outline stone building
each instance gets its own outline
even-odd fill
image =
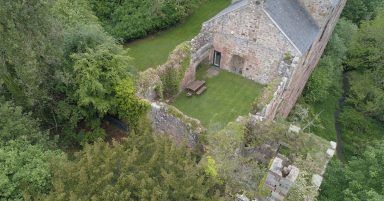
[[[203,24],[200,34],[192,40],[192,56],[190,65],[182,84],[186,84],[195,79],[196,69],[201,62],[208,62],[219,68],[236,73],[262,84],[271,84],[276,83],[274,97],[261,113],[264,118],[273,119],[277,115],[284,117],[288,115],[301,93],[310,75],[316,66],[325,48],[345,4],[346,0],[238,0],[214,17]]]

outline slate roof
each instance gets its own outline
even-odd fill
[[[230,5],[230,6],[223,10],[211,19],[211,20],[214,19],[218,18],[222,16],[232,12],[243,7],[248,5],[248,0],[240,0],[236,2]]]
[[[331,3],[334,8],[340,1],[341,0],[331,0]]]
[[[273,20],[280,29],[288,38],[300,51],[303,54],[307,52],[315,39],[320,29],[316,24],[311,16],[307,12],[299,3],[297,0],[267,0],[265,4],[264,3],[265,8],[264,8],[267,13]]]

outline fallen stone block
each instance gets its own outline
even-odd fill
[[[326,153],[329,158],[332,158],[334,156],[335,152],[336,151],[332,149],[328,149]]]
[[[289,130],[289,132],[294,133],[300,133],[301,129],[300,127],[294,125],[290,125]]]
[[[323,180],[323,177],[317,174],[314,174],[312,177],[312,184],[319,188],[320,187]]]
[[[337,146],[337,143],[333,141],[331,141],[330,144],[332,149],[335,150],[336,150]]]

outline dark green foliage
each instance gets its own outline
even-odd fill
[[[373,20],[362,24],[358,33],[354,39],[350,50],[347,64],[349,69],[353,70],[357,70],[360,72],[351,77],[351,86],[350,95],[347,101],[357,109],[367,115],[375,118],[384,123],[384,83],[383,79],[384,75],[384,19],[383,9],[379,11],[377,17]]]
[[[43,127],[47,129],[52,129],[67,143],[82,144],[106,135],[100,127],[101,119],[107,114],[115,115],[116,109],[115,87],[122,79],[126,79],[133,70],[130,64],[130,58],[125,51],[112,37],[105,33],[103,29],[99,24],[97,17],[93,15],[87,0],[60,0],[54,1],[35,0],[27,2],[19,1],[2,1],[0,7],[0,32],[1,36],[0,47],[0,80],[2,85],[0,91],[6,100],[13,100],[18,105],[31,112],[32,116],[40,119]]]
[[[173,145],[168,139],[154,137],[151,133],[142,133],[139,135],[132,135],[125,141],[120,144],[114,142],[113,146],[107,143],[99,141],[92,145],[85,146],[83,151],[75,154],[74,160],[69,160],[53,161],[54,170],[53,187],[53,191],[43,199],[47,200],[69,200],[69,198],[76,200],[176,200],[218,200],[215,190],[216,182],[209,177],[204,175],[204,170],[196,165],[194,159],[186,148]],[[144,128],[141,128],[141,132],[146,132]]]
[[[52,87],[52,82],[48,82],[54,69],[61,64],[61,57],[62,35],[61,28],[56,19],[52,17],[52,9],[54,1],[50,0],[46,1],[38,0],[25,1],[17,0],[5,0],[0,3],[0,76],[4,83],[7,98],[13,98],[17,104],[23,105],[26,109],[30,109],[39,114],[46,112],[44,106],[50,99],[49,89]]]
[[[180,88],[179,84],[180,80],[178,79],[179,75],[178,74],[178,70],[172,66],[166,66],[164,70],[164,72],[161,77],[161,80],[163,84],[163,91],[164,97],[169,98],[173,97],[178,93]]]
[[[368,117],[356,110],[352,108],[348,107],[344,107],[342,112],[340,116],[340,121],[342,128],[343,137],[344,145],[344,150],[346,158],[349,159],[353,156],[358,156],[365,150],[367,146],[371,145],[373,141],[374,142],[379,139],[383,139],[384,127],[377,121],[373,119]]]
[[[48,133],[39,131],[39,123],[28,114],[22,114],[22,107],[16,107],[13,103],[0,100],[0,175],[0,200],[22,200],[26,193],[30,195],[34,195],[48,192],[50,188],[50,183],[51,175],[49,161],[52,157],[58,156],[60,153],[55,151],[51,151],[46,148],[55,146],[53,142],[48,140]]]
[[[352,22],[356,24],[360,24],[361,21],[373,19],[375,16],[375,11],[378,7],[383,5],[383,0],[348,0],[346,5],[342,14],[342,17],[344,17],[352,21]]]
[[[375,70],[373,69],[381,68],[384,64],[384,48],[382,45],[384,42],[384,33],[383,35],[384,27],[384,19],[383,8],[377,13],[379,14],[374,20],[365,22],[361,26],[359,31],[354,38],[349,53],[348,67],[351,69],[357,69],[361,70],[370,69]]]
[[[57,156],[59,153],[52,151],[47,151],[42,145],[32,145],[25,141],[20,139],[21,140],[12,141],[4,145],[0,146],[0,198],[7,200],[22,200],[27,198],[25,194],[32,196],[43,193],[47,193],[50,189],[51,171],[49,160],[53,157]]]
[[[337,25],[331,39],[328,44],[325,53],[321,59],[317,67],[312,75],[309,80],[304,90],[303,96],[306,102],[310,103],[323,102],[339,81],[343,70],[343,62],[347,55],[347,49],[350,44],[351,38],[357,30],[357,27],[347,20],[341,19]]]
[[[102,22],[105,28],[113,35],[118,38],[122,38],[126,41],[145,36],[152,32],[172,26],[190,14],[201,1],[202,0],[167,0],[163,1],[145,0],[122,0],[116,1],[94,0],[90,0],[93,9]]]
[[[41,132],[39,129],[39,122],[32,118],[30,114],[23,114],[21,107],[16,107],[12,102],[6,102],[0,98],[0,145],[8,142],[13,140],[22,139],[34,144],[42,143],[43,144],[45,143],[48,137],[48,133]]]
[[[368,71],[361,73],[352,73],[350,77],[350,91],[349,95],[347,99],[347,103],[351,105],[364,114],[370,117],[372,117],[384,123],[384,86],[382,87],[380,82],[383,82],[383,80],[376,82],[375,78],[383,79],[384,73],[380,73],[376,71],[372,71],[368,70]],[[381,78],[377,77],[381,76]]]
[[[384,199],[384,193],[383,189],[384,181],[384,169],[382,168],[384,164],[384,146],[382,146],[383,141],[379,141],[374,147],[369,147],[362,153],[361,157],[354,158],[344,166],[340,162],[334,161],[331,163],[325,176],[326,179],[321,187],[323,189],[319,200],[340,201],[344,200],[347,201],[353,200],[372,201],[380,201]]]
[[[382,142],[384,130],[383,123],[383,97],[384,93],[383,80],[383,66],[384,23],[383,12],[379,9],[374,16],[375,5],[383,1],[369,1],[349,0],[343,15],[356,23],[360,24],[360,29],[355,33],[346,29],[342,32],[346,33],[343,38],[350,42],[346,45],[347,51],[343,57],[338,57],[342,60],[341,62],[348,71],[346,74],[348,81],[346,89],[346,100],[341,109],[340,118],[337,120],[340,125],[342,142],[340,141],[342,149],[341,153],[346,160],[346,164],[344,165],[337,161],[333,161],[328,168],[325,175],[319,200],[335,201],[342,200],[383,200],[384,197],[381,168],[383,164],[383,150]],[[323,107],[315,103],[311,103],[315,109],[327,110],[325,113],[329,119],[337,107]],[[332,93],[324,99],[336,101],[337,93]],[[323,126],[334,129],[334,122],[330,121],[326,121]],[[332,46],[340,49],[331,42],[327,48],[327,52]],[[339,34],[340,26],[337,27],[334,34]],[[340,87],[340,83],[333,86]],[[361,21],[366,19],[371,21]],[[341,47],[342,52],[346,52]],[[326,104],[331,104],[327,100]]]

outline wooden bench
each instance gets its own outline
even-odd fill
[[[205,90],[206,92],[207,87],[205,86],[201,87],[196,93],[197,95],[201,95]]]
[[[189,92],[186,94],[190,96],[193,93],[197,95],[201,95],[207,88],[205,85],[206,82],[205,81],[197,80],[192,82],[185,88],[189,91]]]
[[[203,86],[205,85],[205,81],[195,80],[197,81],[194,81],[187,86],[186,88],[191,91],[196,92]]]

